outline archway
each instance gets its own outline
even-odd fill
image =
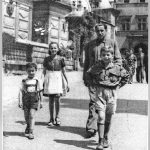
[[[137,54],[138,52],[138,48],[142,47],[140,48],[142,48],[144,53],[147,55],[148,53],[148,46],[146,44],[140,43],[136,45],[134,49],[134,53]]]

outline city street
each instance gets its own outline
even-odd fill
[[[3,121],[3,149],[6,150],[72,150],[95,150],[97,143],[98,139],[98,135],[89,139],[85,138],[85,128],[86,122],[88,115],[88,105],[89,101],[88,90],[84,85],[82,79],[82,72],[81,71],[77,72],[67,72],[70,87],[70,91],[66,97],[62,97],[61,102],[61,112],[60,116],[61,120],[61,127],[46,127],[49,120],[48,98],[44,96],[43,108],[38,111],[36,115],[36,123],[34,132],[35,138],[34,140],[30,140],[24,136],[24,131],[26,126],[24,120],[23,111],[17,107],[17,93],[19,85],[23,76],[12,76],[14,75],[4,76],[3,74]],[[110,148],[104,149],[107,150],[148,150],[147,146],[148,124],[148,85],[144,84],[135,83],[126,85],[119,91],[118,96],[117,109],[116,113],[113,118],[111,130],[109,135],[109,139],[111,144]]]

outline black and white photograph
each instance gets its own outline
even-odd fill
[[[149,110],[148,76],[149,53],[148,24],[149,20],[148,9],[148,0],[1,0],[2,4],[2,150],[147,150],[150,145],[148,133],[150,133],[148,121],[150,116],[148,114]]]

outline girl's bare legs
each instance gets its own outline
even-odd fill
[[[53,124],[54,120],[54,96],[49,96],[49,106],[50,118],[50,122],[52,122]]]
[[[55,99],[55,105],[56,115],[55,122],[56,120],[56,125],[60,125],[60,123],[61,123],[59,118],[60,108],[60,97],[59,96],[55,96],[54,101]]]

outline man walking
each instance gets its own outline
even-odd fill
[[[144,65],[145,53],[144,55],[143,50],[141,47],[138,49],[137,62],[136,74],[136,78],[139,83],[143,83],[144,79]]]
[[[89,114],[86,126],[87,136],[88,137],[94,136],[96,134],[97,128],[97,114],[96,114],[94,106],[95,104],[94,102],[96,89],[95,88],[91,83],[90,85],[90,81],[86,75],[86,71],[95,63],[99,60],[101,59],[100,56],[101,48],[107,45],[113,47],[114,51],[114,59],[116,64],[121,65],[122,63],[121,55],[117,45],[116,41],[109,39],[106,37],[107,29],[107,25],[100,23],[95,26],[95,31],[97,35],[97,38],[89,42],[85,47],[85,58],[84,67],[83,78],[85,86],[87,86],[89,90],[90,101],[89,104]],[[105,130],[105,134],[107,134],[109,130],[110,126],[110,124],[111,123],[107,122],[107,117],[106,115]]]

